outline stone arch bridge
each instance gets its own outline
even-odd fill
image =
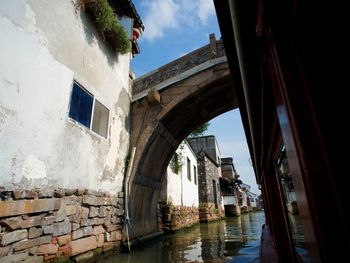
[[[137,236],[144,236],[157,231],[157,202],[162,180],[169,162],[174,152],[182,140],[186,138],[188,134],[207,121],[225,112],[238,107],[237,100],[223,46],[222,40],[216,40],[212,33],[209,44],[190,53],[135,80],[133,84],[133,95],[131,109],[131,147],[137,147],[130,178],[129,212],[132,229]]]

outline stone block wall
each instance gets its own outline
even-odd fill
[[[201,203],[199,207],[199,218],[201,223],[205,223],[217,220],[224,218],[224,212],[220,207],[216,209],[214,204],[212,203],[207,203],[205,204]]]
[[[198,174],[198,189],[199,199],[199,203],[208,203],[209,199],[208,192],[210,191],[207,179],[206,172],[206,167],[204,161],[205,156],[203,158],[198,160],[198,168],[197,166]]]
[[[219,168],[207,155],[203,155],[198,161],[198,181],[199,201],[201,210],[200,211],[201,214],[207,213],[207,219],[202,222],[206,222],[214,220],[212,214],[220,213],[219,214],[221,218],[224,213],[221,206],[221,197],[219,185],[219,175],[220,177]],[[214,191],[213,187],[213,181],[215,181],[215,185],[216,191]],[[215,206],[215,204],[215,198],[217,202]],[[216,197],[214,196],[216,193]]]
[[[158,204],[158,224],[159,228],[165,232],[173,232],[184,228],[189,227],[199,222],[199,211],[197,207],[181,206],[176,206],[162,202]]]
[[[7,191],[0,188],[0,262],[39,262],[60,259],[80,261],[102,254],[119,251],[122,239],[122,217],[124,213],[124,196],[121,191],[116,197],[106,193],[84,190],[73,190],[57,189],[53,191],[31,190],[17,190]]]

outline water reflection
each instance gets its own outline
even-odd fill
[[[289,214],[289,219],[294,242],[296,248],[296,252],[300,255],[304,262],[310,262],[310,259],[308,253],[307,243],[305,242],[304,235],[304,228],[302,222],[301,216],[299,215],[295,215]]]
[[[244,214],[236,218],[229,218],[222,221],[206,224],[197,225],[189,229],[180,231],[175,234],[165,236],[142,247],[133,250],[131,254],[122,254],[106,260],[107,263],[118,262],[132,263],[157,262],[161,263],[168,262],[204,262],[213,263],[229,261],[230,262],[258,262],[259,245],[261,233],[261,228],[265,221],[264,212],[256,212],[254,213]]]
[[[292,233],[296,248],[297,247],[305,247],[304,232],[302,221],[300,216],[299,215],[295,215],[289,214],[289,217]]]

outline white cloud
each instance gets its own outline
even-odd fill
[[[177,4],[172,0],[158,0],[154,1],[151,1],[145,4],[147,9],[147,13],[144,22],[146,29],[143,38],[151,41],[155,39],[163,36],[166,29],[171,28],[176,28],[179,22],[177,18],[178,16],[178,12],[180,8],[178,4]]]
[[[209,0],[199,0],[198,11],[198,13],[197,14],[202,24],[206,24],[208,20],[211,15],[215,15],[215,10],[214,6],[213,1]]]
[[[145,1],[142,5],[145,10],[144,12],[144,17],[145,31],[142,38],[148,41],[152,41],[158,38],[162,38],[167,32],[167,30],[184,28],[184,30],[188,30],[188,26],[205,25],[210,17],[215,14],[215,11],[213,1],[209,0],[199,0],[195,1],[181,0],[151,0],[149,1]]]

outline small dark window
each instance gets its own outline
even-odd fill
[[[197,184],[197,173],[196,166],[193,166],[194,176],[194,182],[196,186]]]
[[[90,128],[91,118],[92,109],[93,105],[93,96],[75,82],[74,81],[73,88],[70,106],[69,117],[75,120],[85,126],[89,128]]]
[[[191,160],[190,162],[189,158],[187,158],[187,176],[189,181],[191,181]]]

